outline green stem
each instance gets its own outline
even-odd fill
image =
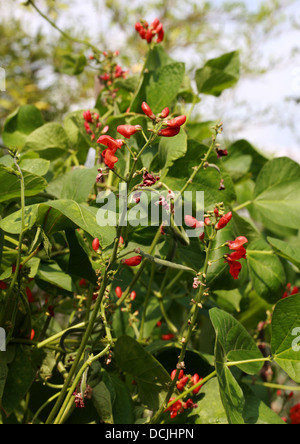
[[[76,371],[84,353],[87,344],[94,327],[109,280],[109,272],[116,260],[119,243],[121,232],[121,227],[117,227],[117,235],[115,239],[114,245],[111,258],[109,263],[104,273],[95,306],[83,337],[79,348],[74,361],[59,397],[48,418],[45,424],[51,424],[53,421],[57,412],[61,405],[64,399],[68,389],[72,381]]]
[[[235,366],[252,363],[261,362],[271,362],[272,360],[272,358],[270,357],[266,357],[262,358],[254,359],[239,361],[225,363],[225,367],[226,366],[229,368]]]
[[[156,266],[153,262],[152,266],[149,284],[148,283],[148,288],[144,304],[144,307],[141,321],[140,325],[140,329],[138,338],[141,342],[143,340],[144,326],[146,317],[146,313],[148,305],[152,290],[152,286],[154,278]]]
[[[208,382],[210,380],[218,374],[216,373],[218,372],[214,371],[213,372],[193,386],[186,390],[173,400],[172,401],[168,403],[168,407],[170,407],[178,401],[184,399],[196,389],[201,386],[202,386]]]
[[[233,211],[236,212],[244,208],[245,208],[253,203],[253,201],[250,201],[250,200],[234,208]]]
[[[204,165],[208,160],[208,159],[212,152],[215,146],[216,141],[216,137],[213,137],[213,140],[205,156],[202,160],[198,167],[196,167],[195,166],[194,171],[186,183],[181,190],[179,194],[178,193],[175,199],[175,203],[178,198],[178,197],[183,195],[183,194],[189,186],[192,183],[196,176],[203,167]]]
[[[258,381],[245,381],[245,382],[250,384],[251,385],[257,385],[278,390],[293,391],[300,391],[300,386],[292,386],[277,384],[264,382]]]
[[[189,319],[188,328],[187,333],[182,344],[180,355],[178,361],[176,374],[170,386],[169,390],[165,399],[161,406],[157,412],[154,416],[151,421],[152,424],[159,423],[162,416],[167,407],[176,385],[180,371],[184,363],[185,356],[188,345],[194,330],[198,315],[200,305],[202,301],[205,286],[201,285],[200,288],[190,312]],[[213,241],[216,235],[216,231],[209,241],[208,246],[206,250],[206,258],[203,271],[204,277],[207,273],[209,265],[209,258],[212,247]]]
[[[132,281],[125,291],[124,292],[121,297],[116,303],[116,307],[120,307],[125,300],[131,292],[141,276],[147,264],[147,260],[145,259],[144,259],[141,264],[139,269],[135,275]],[[160,230],[160,228],[159,228],[152,242],[149,252],[150,256],[154,251],[156,246],[159,240],[161,235]]]
[[[70,402],[71,398],[79,383],[84,373],[92,364],[92,363],[101,358],[108,352],[112,344],[108,344],[100,353],[95,356],[92,355],[91,357],[86,360],[78,371],[69,391],[59,412],[54,422],[54,424],[59,424],[61,423],[61,419],[66,415],[67,411],[67,406],[70,407]]]

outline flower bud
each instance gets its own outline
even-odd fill
[[[230,221],[232,218],[232,212],[229,212],[221,218],[216,227],[217,230],[223,229],[223,228],[227,226],[227,225]]]
[[[92,243],[92,247],[94,251],[98,251],[99,247],[100,247],[100,243],[98,238],[95,238]]]
[[[149,105],[145,102],[143,102],[141,107],[142,107],[143,112],[147,115],[150,119],[155,120],[155,118],[156,118]]]
[[[122,262],[126,265],[132,267],[139,266],[142,260],[142,256],[134,256],[134,257],[127,259],[123,260]]]

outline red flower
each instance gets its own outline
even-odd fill
[[[161,43],[164,37],[164,33],[163,26],[160,22],[157,18],[151,23],[150,28],[147,22],[142,22],[144,23],[137,22],[135,25],[135,30],[139,33],[141,38],[146,40],[149,45],[152,41],[155,35],[157,35],[157,39],[156,41],[157,43]]]
[[[200,228],[204,226],[203,222],[198,221],[197,219],[189,215],[186,215],[185,218],[185,223],[188,227],[193,228]]]
[[[297,404],[290,409],[290,413],[291,423],[294,424],[300,424],[300,403],[298,404]]]
[[[91,112],[89,111],[91,110],[88,110],[83,112],[83,117],[86,122],[91,122],[93,121]]]
[[[227,226],[227,224],[231,221],[232,217],[232,212],[229,212],[220,219],[216,227],[217,231],[218,230],[222,229]]]
[[[246,249],[243,247],[240,248],[240,249],[234,252],[229,255],[226,256],[226,260],[229,261],[236,261],[241,259],[245,259],[246,257]]]
[[[181,391],[183,390],[189,380],[189,377],[187,376],[182,377],[179,381],[178,381],[176,385],[178,390]]]
[[[170,333],[168,334],[162,335],[161,338],[162,340],[167,341],[172,340],[174,337],[174,335]]]
[[[171,128],[176,128],[182,126],[186,121],[186,117],[185,115],[181,115],[181,116],[176,117],[166,122],[167,126]]]
[[[0,281],[0,289],[2,290],[6,290],[7,289],[7,285],[4,281]]]
[[[234,252],[228,255],[225,255],[225,260],[229,265],[230,269],[230,273],[234,279],[238,279],[242,266],[240,262],[237,262],[241,259],[246,259],[246,250],[243,245],[247,243],[248,243],[248,239],[243,236],[239,236],[241,237],[237,237],[234,241],[230,241],[228,244],[230,250],[235,250]]]
[[[98,138],[97,143],[99,143],[105,146],[111,151],[114,153],[118,150],[116,149],[121,149],[124,143],[124,141],[120,139],[115,139],[112,137],[108,135],[103,135]]]
[[[133,302],[136,298],[136,292],[134,291],[132,291],[130,295],[131,302],[132,300]]]
[[[181,400],[179,400],[176,402],[168,408],[167,407],[166,411],[170,411],[170,416],[171,418],[175,418],[177,415],[178,414],[183,412],[184,410],[183,404]],[[170,404],[173,400],[174,401],[175,398],[171,398],[169,402]]]
[[[282,299],[284,299],[290,296],[298,294],[300,290],[299,289],[297,286],[294,286],[292,289],[292,285],[290,284],[291,283],[287,284],[286,290],[282,297]]]
[[[143,102],[141,107],[143,111],[150,119],[155,120],[155,118],[156,118],[149,105],[145,102]]]
[[[134,256],[134,257],[127,259],[123,260],[122,262],[127,265],[132,267],[140,265],[140,264],[142,260],[142,256]]]
[[[115,292],[117,297],[119,298],[121,297],[123,293],[121,288],[119,285],[117,288],[116,286]]]
[[[167,106],[166,109],[165,107],[159,115],[159,117],[164,119],[167,118],[170,112],[169,108]]]
[[[81,287],[83,287],[87,286],[87,282],[86,279],[81,279],[79,283],[80,288]]]
[[[239,276],[239,274],[242,268],[242,264],[240,262],[236,261],[230,261],[228,262],[230,269],[230,273],[235,280],[237,280]]]
[[[26,292],[27,298],[29,303],[33,303],[34,301],[34,299],[30,288],[28,287],[26,287]]]
[[[193,377],[192,375],[191,381],[192,385],[196,385],[199,382],[203,380],[203,378],[200,379],[199,375],[196,372]],[[200,385],[200,386],[196,388],[193,390],[193,394],[198,394],[202,387],[202,385]]]
[[[184,371],[181,369],[178,376],[178,380],[182,379],[184,376]],[[174,380],[177,372],[176,368],[175,371],[174,369],[171,373],[171,379]]]
[[[165,137],[173,137],[180,133],[180,127],[167,127],[163,129],[162,129],[158,132],[158,136]]]
[[[102,154],[104,161],[105,164],[111,169],[113,169],[115,165],[118,161],[118,157],[115,156],[113,151],[109,150],[111,149],[107,149],[103,151]]]
[[[99,247],[100,247],[100,243],[98,238],[95,238],[92,243],[92,247],[94,251],[98,251]]]
[[[235,238],[235,241],[230,241],[229,244],[229,249],[232,250],[238,250],[246,243],[248,243],[248,239],[246,237],[242,236]]]
[[[141,131],[142,129],[143,128],[139,125],[120,125],[117,127],[117,131],[126,138],[128,139],[137,132]]]

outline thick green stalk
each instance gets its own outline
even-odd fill
[[[187,348],[190,340],[192,336],[197,319],[199,310],[202,300],[205,286],[201,284],[200,289],[194,302],[189,315],[189,319],[187,333],[184,337],[182,342],[182,346],[180,354],[178,361],[176,374],[171,384],[166,397],[163,403],[160,408],[154,416],[151,421],[152,425],[153,424],[159,423],[162,416],[167,407],[176,385],[181,368],[184,366],[184,361]],[[209,243],[206,252],[206,258],[203,273],[204,277],[207,273],[209,264],[209,258],[213,243],[214,237],[209,240]]]
[[[96,301],[95,306],[88,324],[80,346],[63,388],[45,424],[49,424],[53,423],[54,418],[64,399],[75,374],[75,373],[84,353],[87,344],[90,336],[93,330],[95,322],[97,318],[109,279],[108,274],[110,270],[116,259],[120,236],[121,230],[119,226],[117,229],[117,235],[114,244],[114,246],[110,262],[105,271],[102,280],[98,296]]]

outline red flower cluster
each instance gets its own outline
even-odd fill
[[[243,236],[241,236],[237,238],[236,237],[235,241],[230,241],[228,245],[230,250],[234,250],[234,252],[230,254],[225,256],[225,260],[229,265],[230,269],[230,273],[233,277],[234,279],[238,279],[239,274],[242,268],[242,264],[238,261],[241,259],[245,259],[246,257],[246,249],[244,248],[244,244],[248,243],[248,239]]]
[[[175,418],[179,414],[183,413],[185,409],[189,409],[198,408],[197,403],[196,405],[190,397],[185,403],[180,400],[177,401],[165,410],[170,412],[170,417]],[[178,378],[176,385],[178,390],[182,391],[189,382],[190,387],[195,385],[202,380],[196,372],[192,377],[185,375],[183,370],[180,370]],[[198,394],[202,386],[199,386],[193,390],[193,394]],[[173,370],[171,374],[171,379],[174,380],[177,372],[177,370]],[[170,404],[177,398],[171,398],[169,402]]]
[[[108,148],[102,152],[103,160],[104,158],[104,163],[111,169],[113,169],[118,159],[115,155],[116,151],[122,147],[124,142],[120,139],[115,139],[110,136],[106,135],[102,135],[96,142],[102,144]]]
[[[183,410],[197,408],[198,406],[196,403],[195,405],[192,399],[188,399],[185,403],[180,400],[179,400],[172,405],[166,409],[166,411],[170,411],[170,416],[172,419],[176,417],[179,414],[183,413],[185,411]],[[171,398],[169,402],[170,403],[175,400],[175,398]]]
[[[100,128],[102,127],[102,123],[100,120],[100,116],[97,112],[92,114],[90,110],[87,110],[83,112],[84,124],[85,130],[87,134],[91,135],[91,140],[94,141],[99,134],[106,134],[109,129],[109,128],[106,124],[101,131]]]
[[[298,404],[297,404],[290,409],[290,413],[291,423],[294,424],[300,424],[300,403]]]
[[[203,380],[203,378],[200,379],[199,375],[196,373],[191,377],[185,375],[182,369],[180,371],[176,385],[178,390],[182,391],[189,381],[190,388]],[[202,385],[201,385],[193,390],[193,394],[197,395],[202,387]],[[177,370],[173,370],[171,374],[171,379],[174,380],[176,375]]]
[[[164,137],[173,137],[177,135],[180,131],[180,127],[185,124],[186,120],[186,116],[184,115],[180,115],[170,120],[166,121],[166,127],[162,129],[158,132],[158,135]]]
[[[108,86],[112,85],[113,81],[119,78],[123,78],[125,79],[127,77],[128,71],[124,71],[121,66],[117,64],[111,73],[107,72],[99,76],[100,81],[101,80]]]
[[[288,282],[285,293],[283,294],[282,299],[284,299],[290,296],[298,294],[300,291],[298,287],[296,286],[295,285],[292,289],[292,285],[289,283]]]
[[[177,135],[180,131],[181,126],[185,124],[186,120],[186,115],[181,115],[172,119],[162,122],[164,127],[158,131],[158,136],[165,137],[173,137]],[[145,102],[143,102],[141,107],[144,114],[152,120],[158,122],[165,119],[169,116],[170,111],[168,107],[164,108],[156,117],[149,105]]]
[[[164,31],[163,26],[160,22],[158,18],[156,18],[150,25],[145,21],[138,22],[135,24],[135,28],[138,33],[139,33],[141,38],[147,41],[149,45],[152,41],[155,35],[157,35],[156,43],[160,43],[163,41],[164,35]]]

